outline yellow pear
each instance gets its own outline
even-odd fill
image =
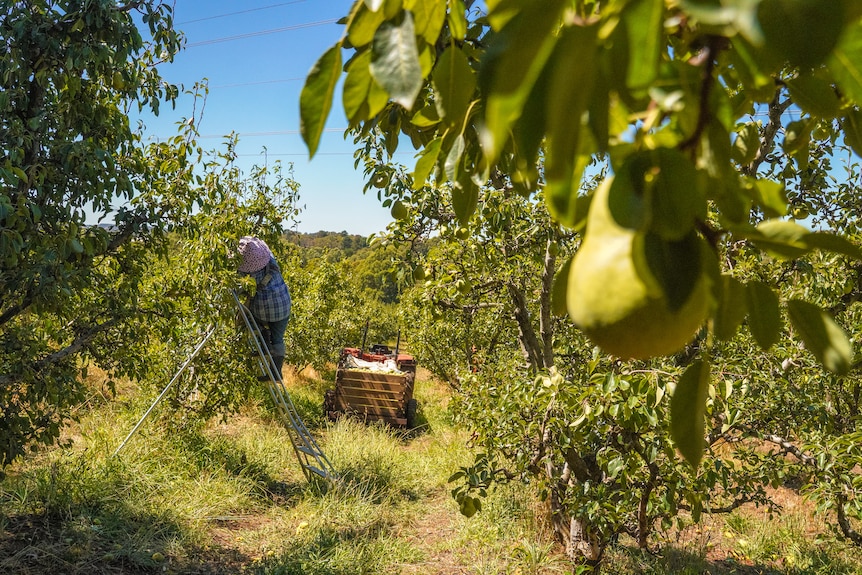
[[[587,219],[585,237],[573,260],[568,278],[567,307],[571,319],[605,352],[624,358],[642,359],[674,353],[688,343],[707,318],[709,298],[709,284],[701,256],[705,242],[693,232],[679,242],[666,242],[635,225],[628,227],[621,225],[614,214],[625,211],[625,202],[637,196],[624,194],[611,206],[612,178],[608,178],[595,192]],[[676,306],[672,305],[666,292],[675,292]]]

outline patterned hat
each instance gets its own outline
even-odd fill
[[[267,265],[272,256],[271,252],[267,245],[264,241],[254,237],[249,236],[245,236],[240,239],[238,251],[243,260],[238,267],[238,271],[244,273],[252,273],[258,271]]]

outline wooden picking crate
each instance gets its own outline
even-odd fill
[[[393,355],[379,359],[380,355],[368,354],[360,354],[355,348],[345,348],[336,373],[334,390],[327,391],[324,403],[324,409],[326,416],[333,420],[341,415],[347,414],[359,417],[366,421],[383,421],[393,426],[411,428],[415,425],[416,403],[412,396],[415,376],[415,363],[411,356],[400,354],[396,359]],[[359,357],[365,361],[382,361],[394,358],[401,373],[392,373],[345,367],[343,359],[345,354]]]

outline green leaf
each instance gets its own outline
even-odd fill
[[[413,14],[416,25],[416,34],[421,37],[428,43],[432,45],[436,43],[440,34],[443,24],[446,20],[446,12],[447,4],[446,0],[413,0],[410,4],[405,3],[405,8],[409,9]]]
[[[551,304],[552,304],[552,312],[556,315],[562,317],[566,316],[567,312],[567,303],[568,281],[569,272],[571,268],[572,258],[569,258],[556,273],[553,280]]]
[[[549,210],[554,218],[564,225],[571,226],[575,218],[575,208],[579,190],[583,164],[579,161],[581,133],[584,113],[589,105],[595,73],[595,51],[598,28],[594,26],[589,27],[573,26],[563,30],[548,65],[551,69],[545,107],[547,137],[545,171],[547,184],[545,192]]]
[[[621,457],[617,457],[608,462],[607,465],[608,479],[613,480],[625,467],[625,463]]]
[[[465,139],[462,134],[458,134],[455,138],[448,152],[444,162],[444,173],[449,181],[454,182],[458,180],[462,170],[460,170],[462,157],[465,149]]]
[[[829,118],[834,117],[840,109],[840,101],[831,82],[812,73],[806,73],[794,78],[787,80],[786,85],[794,102],[800,106],[803,110],[814,116]]]
[[[808,164],[811,132],[814,126],[814,122],[808,118],[788,123],[785,131],[785,138],[782,145],[785,152],[796,159],[800,169],[806,169]]]
[[[778,217],[786,215],[788,210],[788,205],[785,186],[781,183],[770,180],[758,179],[753,182],[752,192],[754,196],[753,198],[757,205],[761,207],[767,217]]]
[[[514,184],[521,187],[529,193],[535,192],[539,179],[538,159],[540,150],[545,138],[546,110],[546,97],[548,93],[549,77],[552,71],[551,66],[546,66],[535,83],[525,105],[521,116],[515,124],[512,131],[513,157],[515,164],[509,171]]]
[[[413,18],[411,12],[403,12],[399,19],[382,23],[375,32],[372,48],[371,74],[378,84],[387,91],[392,99],[406,109],[411,110],[417,96],[422,87],[423,78],[415,34]]]
[[[454,46],[449,46],[439,58],[432,77],[436,96],[435,103],[440,117],[445,119],[449,125],[462,124],[473,96],[476,85],[475,74],[462,50]]]
[[[761,348],[766,351],[777,342],[782,328],[782,323],[778,297],[770,287],[760,281],[750,281],[746,287],[746,298],[749,321],[749,328],[755,340]]]
[[[645,180],[644,187],[651,190],[652,198],[652,221],[649,228],[669,240],[678,240],[689,234],[697,218],[704,219],[707,211],[706,194],[704,187],[705,182],[688,158],[676,149],[666,148],[659,148],[649,152],[651,166],[643,175]]]
[[[389,93],[372,78],[370,83],[367,101],[368,105],[368,117],[370,118],[375,116],[382,111],[389,101]]]
[[[757,13],[764,39],[763,49],[794,66],[805,68],[813,68],[821,64],[830,54],[836,46],[844,25],[844,11],[840,3],[808,0],[764,0],[759,4]]]
[[[450,8],[448,16],[449,29],[453,39],[458,40],[464,40],[467,28],[466,9],[463,0],[450,0]]]
[[[762,36],[759,25],[756,20],[756,12],[757,0],[725,0],[721,2],[704,2],[700,0],[681,0],[681,4],[689,15],[695,17],[700,24],[708,27],[723,35],[732,36],[735,30],[751,41],[762,42]]]
[[[667,240],[652,232],[644,234],[641,240],[643,247],[637,251],[644,255],[643,262],[655,279],[666,296],[668,308],[674,312],[682,308],[688,301],[690,296],[702,279],[702,273],[707,268],[703,256],[703,241],[693,229],[686,237],[678,240]]]
[[[842,127],[844,131],[844,142],[849,146],[862,158],[862,110],[854,109],[848,111],[844,117],[842,123]]]
[[[453,183],[452,192],[452,197],[453,209],[458,220],[461,225],[466,225],[475,211],[478,204],[478,188],[467,173],[462,169],[461,176],[457,181]]]
[[[856,21],[845,30],[840,39],[839,44],[834,51],[828,63],[830,71],[847,99],[858,105],[862,105],[862,21]]]
[[[828,232],[812,232],[792,220],[771,219],[761,222],[755,229],[748,226],[740,226],[732,228],[734,235],[754,241],[758,246],[779,259],[792,259],[797,258],[813,250],[818,249],[829,251],[858,259],[862,256],[860,248],[845,237]]]
[[[812,352],[821,364],[832,372],[839,374],[846,374],[849,370],[853,360],[853,347],[844,331],[829,314],[815,305],[805,301],[795,299],[788,302],[788,315],[793,326],[799,334],[807,349]]]
[[[347,65],[347,71],[342,90],[342,103],[345,114],[352,124],[366,119],[361,112],[367,103],[370,87],[373,80],[370,74],[369,68],[371,60],[371,55],[370,51],[365,51],[350,61]]]
[[[745,285],[734,277],[725,274],[721,276],[720,295],[717,299],[718,304],[714,317],[714,331],[717,338],[725,341],[733,338],[747,313],[747,301]]]
[[[417,111],[411,118],[410,123],[418,127],[425,128],[439,124],[441,120],[436,106],[429,104]]]
[[[821,249],[851,257],[855,259],[862,259],[862,250],[845,237],[835,234],[827,232],[814,232],[805,237],[805,241],[807,245],[814,249]]]
[[[493,163],[507,141],[512,126],[521,115],[523,106],[553,49],[557,37],[553,32],[557,25],[557,17],[567,2],[563,0],[527,0],[518,18],[510,20],[503,29],[492,37],[480,69],[484,71],[481,81],[486,95],[485,120],[485,131],[483,135],[483,148],[489,164]]]
[[[18,166],[12,166],[8,168],[20,181],[24,183],[28,183],[28,178],[26,172]]]
[[[488,12],[488,19],[494,31],[498,31],[502,30],[508,22],[522,10],[523,6],[522,0],[487,0]]]
[[[693,468],[697,468],[702,458],[705,446],[704,435],[704,414],[709,384],[709,364],[701,360],[696,360],[686,370],[679,379],[671,400],[671,435],[680,452]]]
[[[810,251],[811,247],[806,242],[806,237],[812,233],[802,226],[792,221],[776,219],[762,221],[756,228],[756,233],[749,236],[757,245],[775,257],[782,259],[791,259],[799,257]]]
[[[607,151],[611,131],[610,124],[610,100],[608,96],[610,88],[605,74],[599,66],[594,75],[594,85],[588,109],[588,123],[592,132],[596,145],[597,150],[602,153]]]
[[[758,152],[760,145],[760,138],[758,125],[752,122],[746,124],[738,129],[737,137],[734,141],[732,148],[732,159],[741,165],[748,165],[754,160]]]
[[[307,77],[300,96],[300,131],[312,158],[316,152],[325,123],[331,108],[334,90],[341,72],[341,43],[339,42],[324,53],[314,66]]]
[[[420,153],[413,174],[413,182],[412,186],[414,190],[418,190],[422,188],[427,181],[437,162],[442,144],[442,138],[438,138],[429,142]]]
[[[650,86],[657,76],[661,52],[664,43],[663,32],[664,0],[636,0],[627,4],[622,14],[622,20],[628,33],[629,45],[629,64],[627,78],[627,85],[634,90],[642,90]]]
[[[385,16],[382,10],[374,11],[369,9],[366,5],[358,4],[352,17],[348,24],[347,31],[347,37],[348,41],[353,47],[358,48],[362,47],[372,42],[375,34],[379,26],[385,20]]]

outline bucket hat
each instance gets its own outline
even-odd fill
[[[266,243],[262,240],[251,236],[245,236],[240,239],[238,251],[242,259],[238,267],[238,271],[244,273],[253,273],[265,267],[272,257],[272,254]]]

